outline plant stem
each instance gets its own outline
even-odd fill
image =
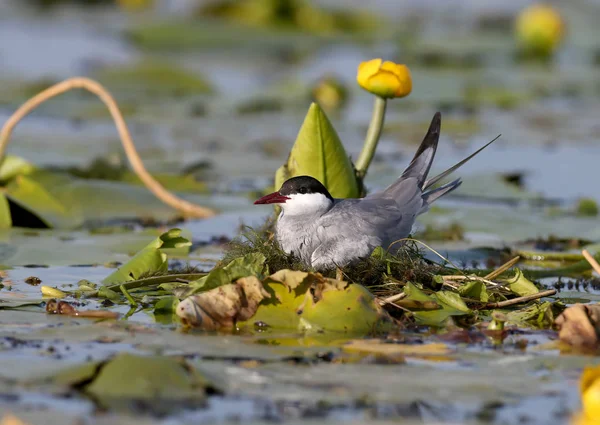
[[[360,178],[364,178],[374,155],[380,137],[384,122],[387,100],[381,97],[376,96],[371,120],[367,132],[362,150],[356,162],[355,166],[357,174]]]
[[[123,294],[129,303],[132,307],[137,307],[137,303],[129,293],[125,287],[124,285],[120,285],[120,289]]]
[[[501,308],[527,302],[533,300],[539,299],[545,297],[555,295],[558,291],[555,289],[551,289],[534,294],[520,297],[509,300],[493,303],[489,303],[485,305],[485,309],[494,308]]]

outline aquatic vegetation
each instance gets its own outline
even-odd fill
[[[80,88],[87,90],[99,97],[108,109],[115,123],[128,159],[135,173],[148,189],[160,200],[186,215],[201,217],[208,217],[214,215],[214,211],[210,209],[185,200],[166,190],[146,169],[138,154],[124,119],[115,100],[105,88],[95,81],[85,78],[71,78],[46,89],[22,105],[5,123],[0,134],[0,165],[7,160],[4,155],[11,135],[16,125],[33,110],[45,101],[70,90]],[[52,188],[47,191],[43,188],[39,188],[37,183],[22,175],[18,175],[11,183],[16,201],[25,207],[31,209],[31,202],[41,203],[46,214],[42,219],[43,223],[49,227],[79,227],[82,223],[82,219],[78,217],[79,211],[73,209],[70,201],[72,191],[68,190],[58,200],[53,197]],[[8,204],[5,200],[0,216],[0,227],[9,227],[12,223]],[[50,176],[46,174],[44,178],[44,183],[54,179],[52,187],[56,186],[56,179],[65,181],[63,176]],[[155,73],[150,71],[151,78],[157,77]],[[25,167],[25,172],[30,171],[30,167]],[[24,167],[21,163],[17,163],[20,168]]]

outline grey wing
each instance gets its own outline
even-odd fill
[[[395,199],[383,197],[372,197],[359,200],[343,200],[337,201],[333,208],[319,220],[316,232],[319,244],[312,255],[311,264],[317,269],[323,269],[334,265],[343,266],[355,259],[367,256],[378,246],[388,247],[389,243],[406,236],[410,233],[416,214],[409,210],[419,209],[420,205],[405,209],[401,208]]]

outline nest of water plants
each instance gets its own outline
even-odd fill
[[[452,273],[456,271],[429,260],[424,257],[422,252],[414,242],[407,242],[393,255],[381,251],[343,268],[342,273],[345,281],[360,283],[379,295],[392,294],[402,291],[403,284],[408,281],[418,282],[426,286],[434,285],[433,276]],[[315,271],[305,266],[300,259],[283,251],[275,240],[273,219],[269,219],[263,226],[253,229],[248,227],[244,228],[239,236],[231,241],[226,247],[226,252],[221,264],[226,265],[235,259],[251,253],[259,253],[264,255],[266,259],[265,263],[271,273],[284,269],[300,270],[310,272]],[[336,270],[321,272],[325,277],[336,278]]]

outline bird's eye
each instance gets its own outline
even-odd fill
[[[299,193],[301,194],[305,194],[307,193],[307,189],[304,187],[300,187],[299,189]]]

